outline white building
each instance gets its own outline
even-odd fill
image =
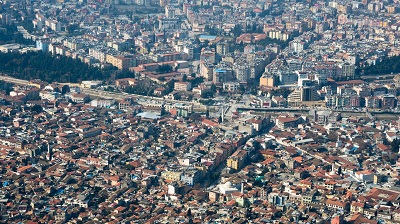
[[[232,183],[228,181],[228,182],[219,185],[219,192],[222,194],[229,195],[235,192],[238,192],[238,189],[232,186]]]

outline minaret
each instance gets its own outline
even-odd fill
[[[332,175],[336,174],[334,165],[334,161],[332,164],[332,166],[331,170],[330,175]]]
[[[52,151],[51,151],[49,143],[47,143],[47,152],[46,159],[49,161],[53,160],[52,159]]]
[[[222,112],[221,116],[222,120],[222,124],[224,121],[224,107],[222,104]]]
[[[336,143],[336,148],[338,148],[342,146],[342,141],[341,143],[340,139],[338,135]]]
[[[247,180],[245,179],[246,180],[242,180],[241,183],[241,192],[243,195],[244,191],[244,184],[247,183]]]
[[[400,131],[400,118],[399,116],[398,123],[398,128]]]

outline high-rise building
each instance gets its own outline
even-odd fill
[[[174,18],[175,16],[175,10],[174,6],[170,5],[166,5],[168,6],[165,6],[165,16],[168,18]]]
[[[221,42],[223,43],[218,43],[216,46],[216,50],[217,54],[223,55],[227,55],[225,54],[229,53],[229,43],[225,42]]]
[[[200,64],[200,76],[205,78],[206,81],[210,81],[213,80],[213,71],[214,65],[206,61],[201,61]]]
[[[50,51],[49,50],[50,40],[47,38],[42,38],[44,39],[40,39],[36,40],[36,48],[44,52]]]
[[[340,80],[345,80],[354,79],[355,77],[355,66],[348,63],[344,63],[339,65],[339,73],[337,78]]]
[[[160,0],[159,3],[161,7],[163,7],[167,6],[168,2],[170,1],[166,0]]]
[[[316,90],[313,86],[303,86],[296,88],[288,97],[288,101],[289,105],[293,106],[297,106],[301,105],[301,102],[312,101],[316,101],[320,100],[320,98]]]
[[[277,83],[277,79],[276,76],[272,75],[263,75],[260,79],[260,87],[275,87]]]
[[[236,64],[236,62],[233,66],[233,70],[237,80],[239,81],[243,81],[245,82],[249,80],[250,76],[250,71],[249,67],[245,64]]]

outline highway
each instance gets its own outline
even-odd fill
[[[199,103],[192,101],[193,102],[174,100],[170,99],[166,99],[158,97],[146,96],[134,94],[130,94],[121,92],[113,92],[95,89],[81,88],[81,92],[95,98],[112,98],[118,101],[124,100],[126,98],[135,98],[138,100],[138,104],[139,102],[145,100],[143,101],[149,100],[162,102],[177,103],[191,104],[195,105],[199,105]],[[20,85],[29,85],[30,81],[19,79],[14,78],[9,76],[0,75],[0,80]],[[58,83],[61,85],[80,86],[80,84],[78,83]]]
[[[144,104],[149,101],[153,101],[161,103],[176,103],[191,104],[198,108],[202,108],[201,104],[195,101],[187,102],[189,101],[182,101],[178,100],[166,99],[159,97],[146,96],[134,94],[130,94],[121,92],[113,92],[95,89],[81,88],[81,92],[95,98],[111,98],[120,101],[126,98],[135,98],[137,103]],[[312,109],[308,108],[259,108],[247,107],[249,99],[245,97],[240,103],[230,102],[230,104],[224,104],[224,113],[228,119],[236,109],[239,112],[247,111],[270,112],[294,112],[307,113]],[[29,85],[30,81],[19,79],[14,78],[9,76],[0,75],[0,80],[20,85]],[[378,111],[367,111],[370,112],[366,115],[393,115],[400,114],[400,111],[396,110],[389,111],[381,110],[383,111]],[[367,112],[363,111],[341,110],[334,110],[327,108],[321,110],[331,110],[337,112],[345,113],[364,114]],[[58,83],[61,85],[80,86],[80,83]]]
[[[7,82],[16,84],[21,85],[28,85],[29,83],[29,81],[20,79],[18,79],[7,76],[0,75],[0,80],[6,81]]]
[[[81,88],[81,92],[88,95],[92,97],[107,98],[112,98],[118,101],[124,100],[126,98],[135,98],[137,103],[139,103],[145,101],[153,101],[162,102],[173,103],[192,104],[196,106],[196,105],[200,105],[200,103],[194,101],[188,102],[190,101],[183,101],[170,99],[166,99],[159,97],[147,96],[134,94],[130,94],[122,92],[113,92],[101,90],[84,88]]]
[[[112,98],[120,101],[130,97],[133,98],[141,99],[146,100],[165,101],[168,101],[161,98],[155,97],[145,96],[134,94],[130,94],[119,92],[113,92],[101,90],[93,89],[81,88],[81,92],[85,94],[92,96],[90,97],[108,98]]]
[[[307,113],[311,110],[314,110],[311,108],[278,108],[274,107],[268,108],[261,108],[243,107],[239,107],[237,108],[238,112],[248,111],[269,112],[280,112]],[[346,113],[361,114],[365,114],[366,112],[367,111],[347,110],[343,110],[326,108],[322,108],[320,109],[314,109],[317,110],[326,110],[335,112]],[[370,114],[370,115],[383,114],[400,114],[400,111],[396,110],[370,110],[367,115]]]

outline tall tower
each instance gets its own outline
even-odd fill
[[[49,161],[53,160],[52,159],[52,151],[48,142],[47,143],[47,152],[46,159]]]
[[[342,147],[342,143],[339,136],[337,138],[336,144],[336,148],[338,148]]]
[[[335,169],[335,165],[333,161],[331,170],[330,175],[335,175],[336,174]]]
[[[399,116],[398,123],[398,128],[400,131],[400,118]]]
[[[221,113],[222,123],[224,122],[224,107],[222,104],[222,111],[221,109],[222,113],[221,111],[222,115]]]

